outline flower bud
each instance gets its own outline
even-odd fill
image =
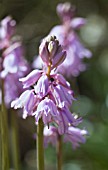
[[[48,66],[49,60],[49,55],[47,42],[46,42],[44,38],[39,48],[39,54],[44,63],[46,63]]]
[[[66,56],[66,52],[62,49],[61,45],[59,45],[59,41],[57,40],[56,36],[49,36],[47,37],[43,40],[41,46],[40,44],[39,53],[43,61],[47,66],[51,65],[52,70],[53,69],[63,62]]]
[[[52,69],[58,66],[65,60],[66,56],[66,51],[61,49],[63,48],[59,45],[58,49],[53,59],[52,65]]]
[[[1,31],[0,37],[1,39],[5,38],[9,38],[14,34],[16,25],[16,21],[14,20],[9,16],[8,16],[2,20],[1,23],[1,27],[0,31],[1,29],[0,33]]]
[[[66,22],[67,20],[71,20],[73,17],[75,13],[75,9],[76,11],[75,6],[73,6],[68,2],[64,3],[62,3],[58,4],[57,9],[56,8],[58,16],[60,17],[63,22]]]
[[[50,55],[50,59],[53,58],[53,57],[55,54],[57,50],[57,47],[59,43],[58,41],[53,42],[55,41],[50,41],[48,47],[48,48]]]

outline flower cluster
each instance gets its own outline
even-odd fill
[[[55,35],[58,39],[60,43],[67,52],[67,56],[65,61],[58,67],[58,71],[64,75],[68,77],[74,76],[74,77],[78,76],[80,72],[85,70],[86,69],[86,65],[83,62],[83,58],[85,57],[90,58],[92,54],[91,53],[88,49],[86,49],[80,41],[78,36],[76,32],[76,30],[80,29],[82,26],[86,24],[86,20],[84,18],[76,17],[75,16],[75,7],[73,6],[68,2],[64,3],[58,4],[57,9],[57,13],[60,18],[62,22],[62,25],[58,25],[53,28],[50,33],[50,35]],[[37,58],[36,58],[33,64],[34,67],[37,68],[41,67],[42,64],[39,65],[39,63],[43,63],[42,62],[39,57]]]
[[[56,73],[55,71],[58,66],[65,60],[66,56],[66,52],[59,43],[55,36],[49,36],[44,39],[43,40],[41,44],[39,49],[39,53],[44,64],[43,70],[34,70],[24,78],[20,78],[20,80],[23,84],[23,88],[29,88],[23,92],[20,97],[12,102],[11,106],[15,108],[15,109],[19,108],[23,108],[23,118],[26,118],[28,116],[35,116],[35,120],[37,125],[38,125],[39,119],[42,118],[44,125],[50,127],[54,126],[55,135],[51,133],[49,134],[56,136],[56,132],[60,135],[61,135],[65,134],[65,138],[68,140],[73,142],[76,147],[80,141],[81,142],[83,143],[85,141],[83,135],[82,131],[79,130],[75,128],[82,120],[81,118],[76,118],[76,116],[71,113],[69,109],[71,105],[73,100],[75,100],[73,91],[71,90],[70,85],[64,78],[62,75]],[[68,137],[72,134],[72,140]],[[47,140],[50,141],[50,139]]]
[[[52,34],[56,35],[60,42],[64,47],[64,48],[67,52],[67,57],[66,59],[60,67],[58,68],[61,73],[69,77],[72,76],[78,76],[80,72],[85,70],[86,69],[86,65],[84,64],[82,59],[85,57],[90,58],[91,56],[91,52],[83,46],[79,39],[79,38],[75,30],[79,29],[84,25],[86,24],[86,20],[83,18],[75,18],[75,7],[73,6],[68,2],[69,3],[58,4],[57,9],[57,13],[60,18],[62,22],[62,25],[55,26],[51,31],[50,34]],[[69,70],[71,71],[68,71]]]
[[[22,92],[23,91],[22,84],[18,81],[20,77],[24,76],[27,72],[27,69],[28,65],[25,59],[24,58],[24,52],[20,37],[13,35],[15,34],[16,24],[15,20],[14,20],[9,16],[8,16],[2,20],[0,24],[0,49],[1,53],[0,64],[0,79],[4,79],[5,98],[5,102],[8,107],[10,107],[10,102],[20,95]]]
[[[82,130],[78,128],[71,126],[69,126],[66,132],[65,131],[63,138],[64,136],[64,142],[68,142],[72,143],[73,150],[74,149],[75,149],[80,146],[80,143],[85,143],[85,141],[86,141],[84,136],[87,135],[87,131],[86,130]],[[49,143],[53,145],[54,147],[57,143],[57,139],[58,141],[59,134],[58,130],[55,126],[51,125],[49,128],[46,126],[45,125],[44,132],[44,146],[47,147]]]

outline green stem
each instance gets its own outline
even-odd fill
[[[1,135],[1,120],[2,116],[1,115],[2,115],[1,111],[2,113],[1,108],[1,104],[0,106],[0,170],[2,169],[2,142],[1,138],[2,140]]]
[[[43,129],[44,127],[42,119],[39,119],[39,122],[37,128],[37,170],[44,170],[44,154],[43,139]]]
[[[62,170],[62,138],[59,134],[57,144],[57,170]]]
[[[9,170],[9,148],[8,133],[8,124],[7,111],[5,106],[4,95],[4,80],[2,80],[2,98],[1,113],[1,135],[2,143],[1,141],[2,145],[2,170]]]
[[[11,110],[11,135],[12,143],[11,141],[12,145],[12,148],[11,146],[12,150],[11,153],[12,151],[12,155],[13,165],[15,170],[19,170],[20,168],[19,153],[19,144],[18,140],[19,142],[18,137],[18,128],[17,119],[17,115],[15,111],[13,110]]]

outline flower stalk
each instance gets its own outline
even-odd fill
[[[47,76],[49,77],[50,76],[51,68],[51,63],[50,63],[47,69]]]
[[[37,128],[37,170],[44,170],[44,153],[43,138],[43,131],[44,125],[42,119],[39,119],[38,125]]]
[[[57,170],[62,170],[62,136],[60,135],[58,135],[57,148]]]
[[[1,140],[2,148],[2,165],[1,163],[2,167],[2,170],[9,170],[9,153],[8,138],[8,122],[7,113],[4,100],[4,80],[2,80],[2,98],[1,113],[1,136],[2,142]]]
[[[19,153],[19,145],[18,140],[19,142],[18,137],[18,130],[17,117],[15,116],[17,116],[15,112],[13,112],[15,111],[11,109],[11,135],[12,143],[11,141],[12,145],[11,147],[12,149],[12,155],[13,165],[15,169],[15,170],[19,170],[20,168]]]
[[[2,142],[1,129],[1,121],[2,115],[1,117],[2,113],[1,106],[0,104],[0,169],[2,169]]]

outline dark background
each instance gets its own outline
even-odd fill
[[[82,28],[78,33],[82,41],[88,49],[89,48],[93,53],[93,58],[84,61],[88,63],[88,70],[80,74],[76,81],[76,88],[74,88],[76,94],[79,100],[73,104],[73,111],[84,117],[84,121],[81,127],[85,127],[89,132],[86,144],[81,146],[80,148],[74,151],[70,144],[63,145],[64,158],[64,163],[63,168],[67,170],[108,170],[108,30],[108,0],[73,0],[69,1],[77,7],[77,16],[83,17],[88,19],[87,25]],[[67,1],[47,0],[0,0],[0,17],[1,19],[7,15],[11,15],[17,22],[17,33],[23,37],[23,42],[25,46],[26,52],[26,57],[31,63],[35,55],[38,54],[38,48],[41,38],[48,34],[51,28],[55,25],[60,24],[60,21],[56,14],[56,5],[60,2],[65,2]],[[32,137],[35,131],[34,119],[30,118],[26,120],[19,119],[18,120],[19,124],[19,128],[20,150],[21,156],[22,170],[35,170],[35,142]],[[50,147],[45,150],[45,161],[47,169],[55,170],[56,158],[55,148]]]

